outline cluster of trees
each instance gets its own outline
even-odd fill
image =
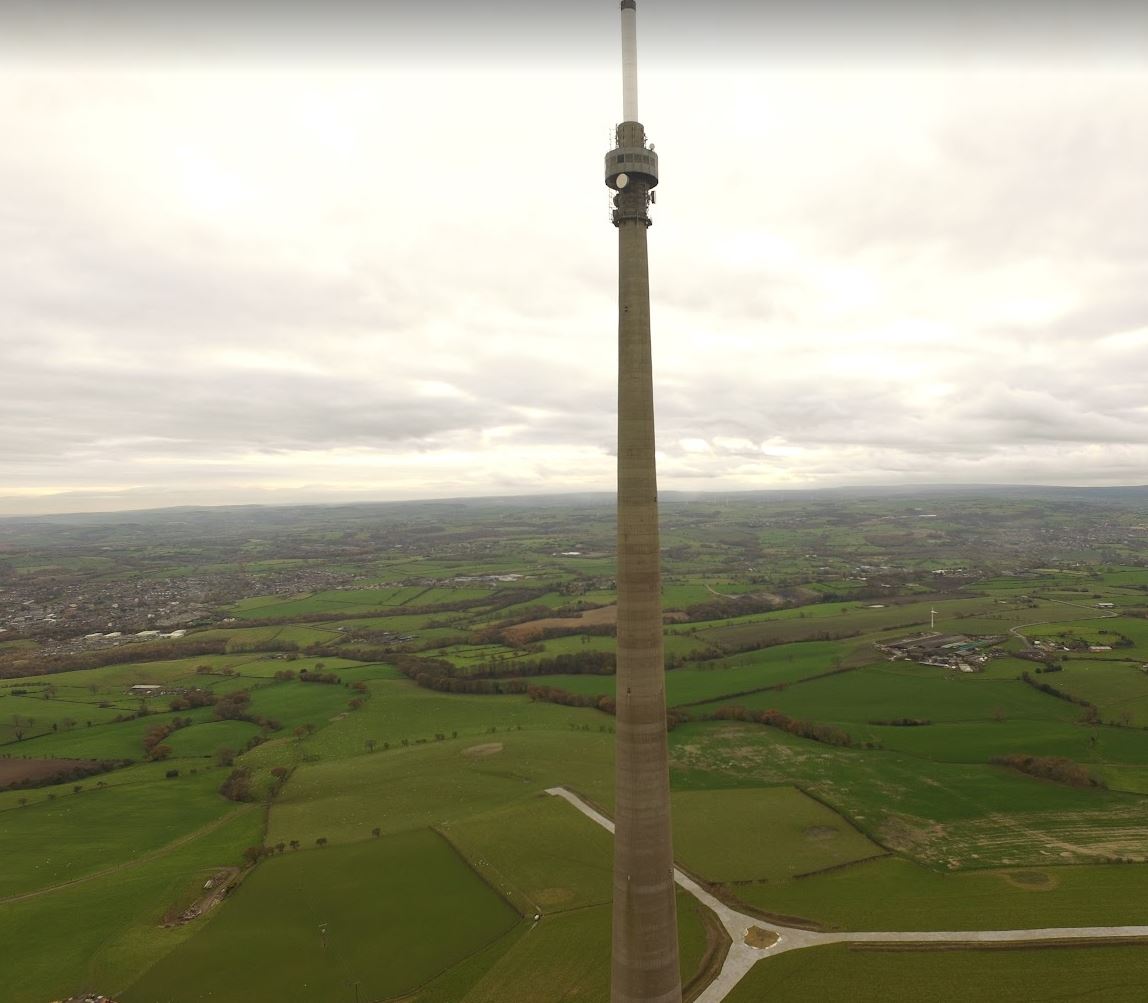
[[[393,645],[383,646],[373,646],[366,644],[355,643],[352,647],[341,647],[333,645],[316,643],[306,647],[305,654],[311,657],[352,658],[366,662],[385,661],[389,660],[393,657],[394,649]],[[347,639],[352,641],[353,635],[347,634]]]
[[[440,692],[489,695],[530,693],[534,699],[576,706],[597,706],[598,698],[572,694],[554,687],[533,687],[526,681],[529,677],[559,673],[608,675],[614,672],[614,653],[588,651],[561,655],[552,658],[510,663],[487,662],[472,670],[459,669],[447,660],[409,655],[392,656],[391,661],[401,672],[421,687]]]
[[[995,765],[1005,766],[1032,776],[1076,787],[1089,788],[1105,788],[1106,784],[1094,775],[1085,767],[1066,757],[1044,757],[1019,754],[1012,754],[1004,756],[993,757],[990,762]]]
[[[553,674],[566,674],[611,675],[616,672],[616,657],[613,651],[586,650],[564,653],[549,657],[533,659],[515,659],[509,662],[486,661],[464,672],[470,678],[528,677]]]
[[[912,718],[905,717],[903,718],[884,720],[872,720],[867,723],[878,726],[895,726],[904,727],[925,726],[933,724],[930,719]]]
[[[219,789],[219,793],[229,800],[244,803],[255,801],[255,795],[252,783],[252,769],[247,766],[239,766],[234,768]]]
[[[584,707],[594,708],[611,715],[615,713],[616,705],[614,699],[610,697],[586,694],[577,694],[557,687],[528,685],[525,691],[532,701],[555,703],[565,706]]]
[[[213,708],[213,716],[219,720],[250,720],[250,702],[251,698],[249,690],[237,690],[216,698]]]
[[[271,787],[269,791],[269,798],[273,799],[280,793],[293,771],[293,767],[276,766],[270,770],[273,779]]]
[[[103,666],[201,656],[207,654],[223,654],[227,649],[227,639],[197,640],[190,638],[127,644],[84,653],[51,655],[40,652],[14,652],[0,657],[0,678],[48,675],[72,670],[98,668]]]
[[[332,685],[337,685],[341,684],[341,679],[332,672],[323,672],[324,667],[323,663],[316,663],[313,670],[301,669],[298,674],[298,678],[300,682],[309,683],[316,683]]]
[[[488,695],[520,694],[526,692],[528,685],[527,681],[521,678],[499,679],[479,679],[416,671],[412,674],[406,673],[418,686],[440,692],[445,692],[459,694]]]
[[[784,608],[791,608],[801,604],[771,595],[746,594],[733,598],[715,596],[712,600],[688,606],[684,612],[687,621],[699,621],[716,620],[756,613],[762,613]]]
[[[791,734],[832,746],[846,747],[855,746],[854,740],[847,732],[834,726],[795,719],[779,711],[772,709],[758,711],[738,706],[720,708],[707,716],[708,720],[727,720],[748,721],[776,728]]]
[[[210,690],[194,687],[172,698],[169,703],[169,709],[174,712],[189,710],[201,707],[215,705],[219,696]]]
[[[170,745],[164,744],[164,740],[176,731],[190,726],[194,723],[191,718],[174,717],[169,722],[151,726],[143,738],[143,744],[147,759],[151,761],[160,761],[168,758],[173,751]]]
[[[243,721],[254,724],[267,731],[277,731],[281,729],[282,725],[280,721],[260,715],[253,714],[250,709],[251,696],[249,690],[238,690],[221,696],[217,696],[213,706],[213,715],[216,720],[234,720]]]
[[[420,676],[430,677],[435,680],[448,680],[452,684],[459,684],[459,688],[439,682],[419,683],[430,688],[454,692],[522,692],[522,688],[506,690],[494,687],[470,689],[465,687],[472,682],[499,679],[511,680],[551,674],[576,674],[609,675],[615,673],[615,656],[613,652],[587,650],[562,654],[548,658],[532,659],[517,659],[508,662],[488,661],[468,669],[460,669],[447,660],[405,654],[391,657],[390,661],[405,675],[417,682]]]

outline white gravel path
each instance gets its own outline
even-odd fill
[[[731,947],[720,972],[697,999],[696,1003],[716,1003],[722,1001],[758,960],[792,950],[836,943],[891,942],[914,943],[934,942],[949,943],[1010,942],[1131,937],[1148,937],[1148,926],[1083,927],[984,931],[946,931],[812,932],[770,923],[737,911],[716,898],[680,869],[675,868],[675,881],[717,915],[731,939]],[[569,790],[556,787],[545,790],[547,794],[563,798],[589,818],[613,833],[614,823]],[[771,947],[757,948],[745,944],[746,934],[752,926],[777,934],[777,941]]]

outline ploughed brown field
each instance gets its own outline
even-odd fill
[[[616,604],[588,610],[574,617],[554,617],[530,621],[505,628],[502,632],[504,637],[520,642],[533,640],[542,636],[543,632],[549,628],[564,628],[575,629],[579,627],[617,623],[617,609]]]
[[[65,775],[78,766],[85,767],[92,764],[92,760],[49,758],[0,758],[0,789],[16,784],[28,781],[36,782],[48,779],[58,774]]]

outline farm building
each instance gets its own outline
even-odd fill
[[[876,644],[877,648],[894,660],[911,660],[922,664],[950,668],[957,668],[963,671],[974,671],[992,656],[989,649],[1005,640],[1004,636],[971,637],[959,634],[949,635],[928,635],[912,637]]]
[[[136,684],[129,688],[129,695],[142,697],[162,695],[165,691],[165,686],[154,684]]]

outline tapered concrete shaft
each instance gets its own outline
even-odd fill
[[[617,195],[615,217],[619,240],[618,505],[617,517],[617,578],[618,600],[617,653],[615,834],[614,838],[612,1003],[677,1003],[681,1000],[670,813],[652,378],[646,208],[648,183],[637,176]]]

